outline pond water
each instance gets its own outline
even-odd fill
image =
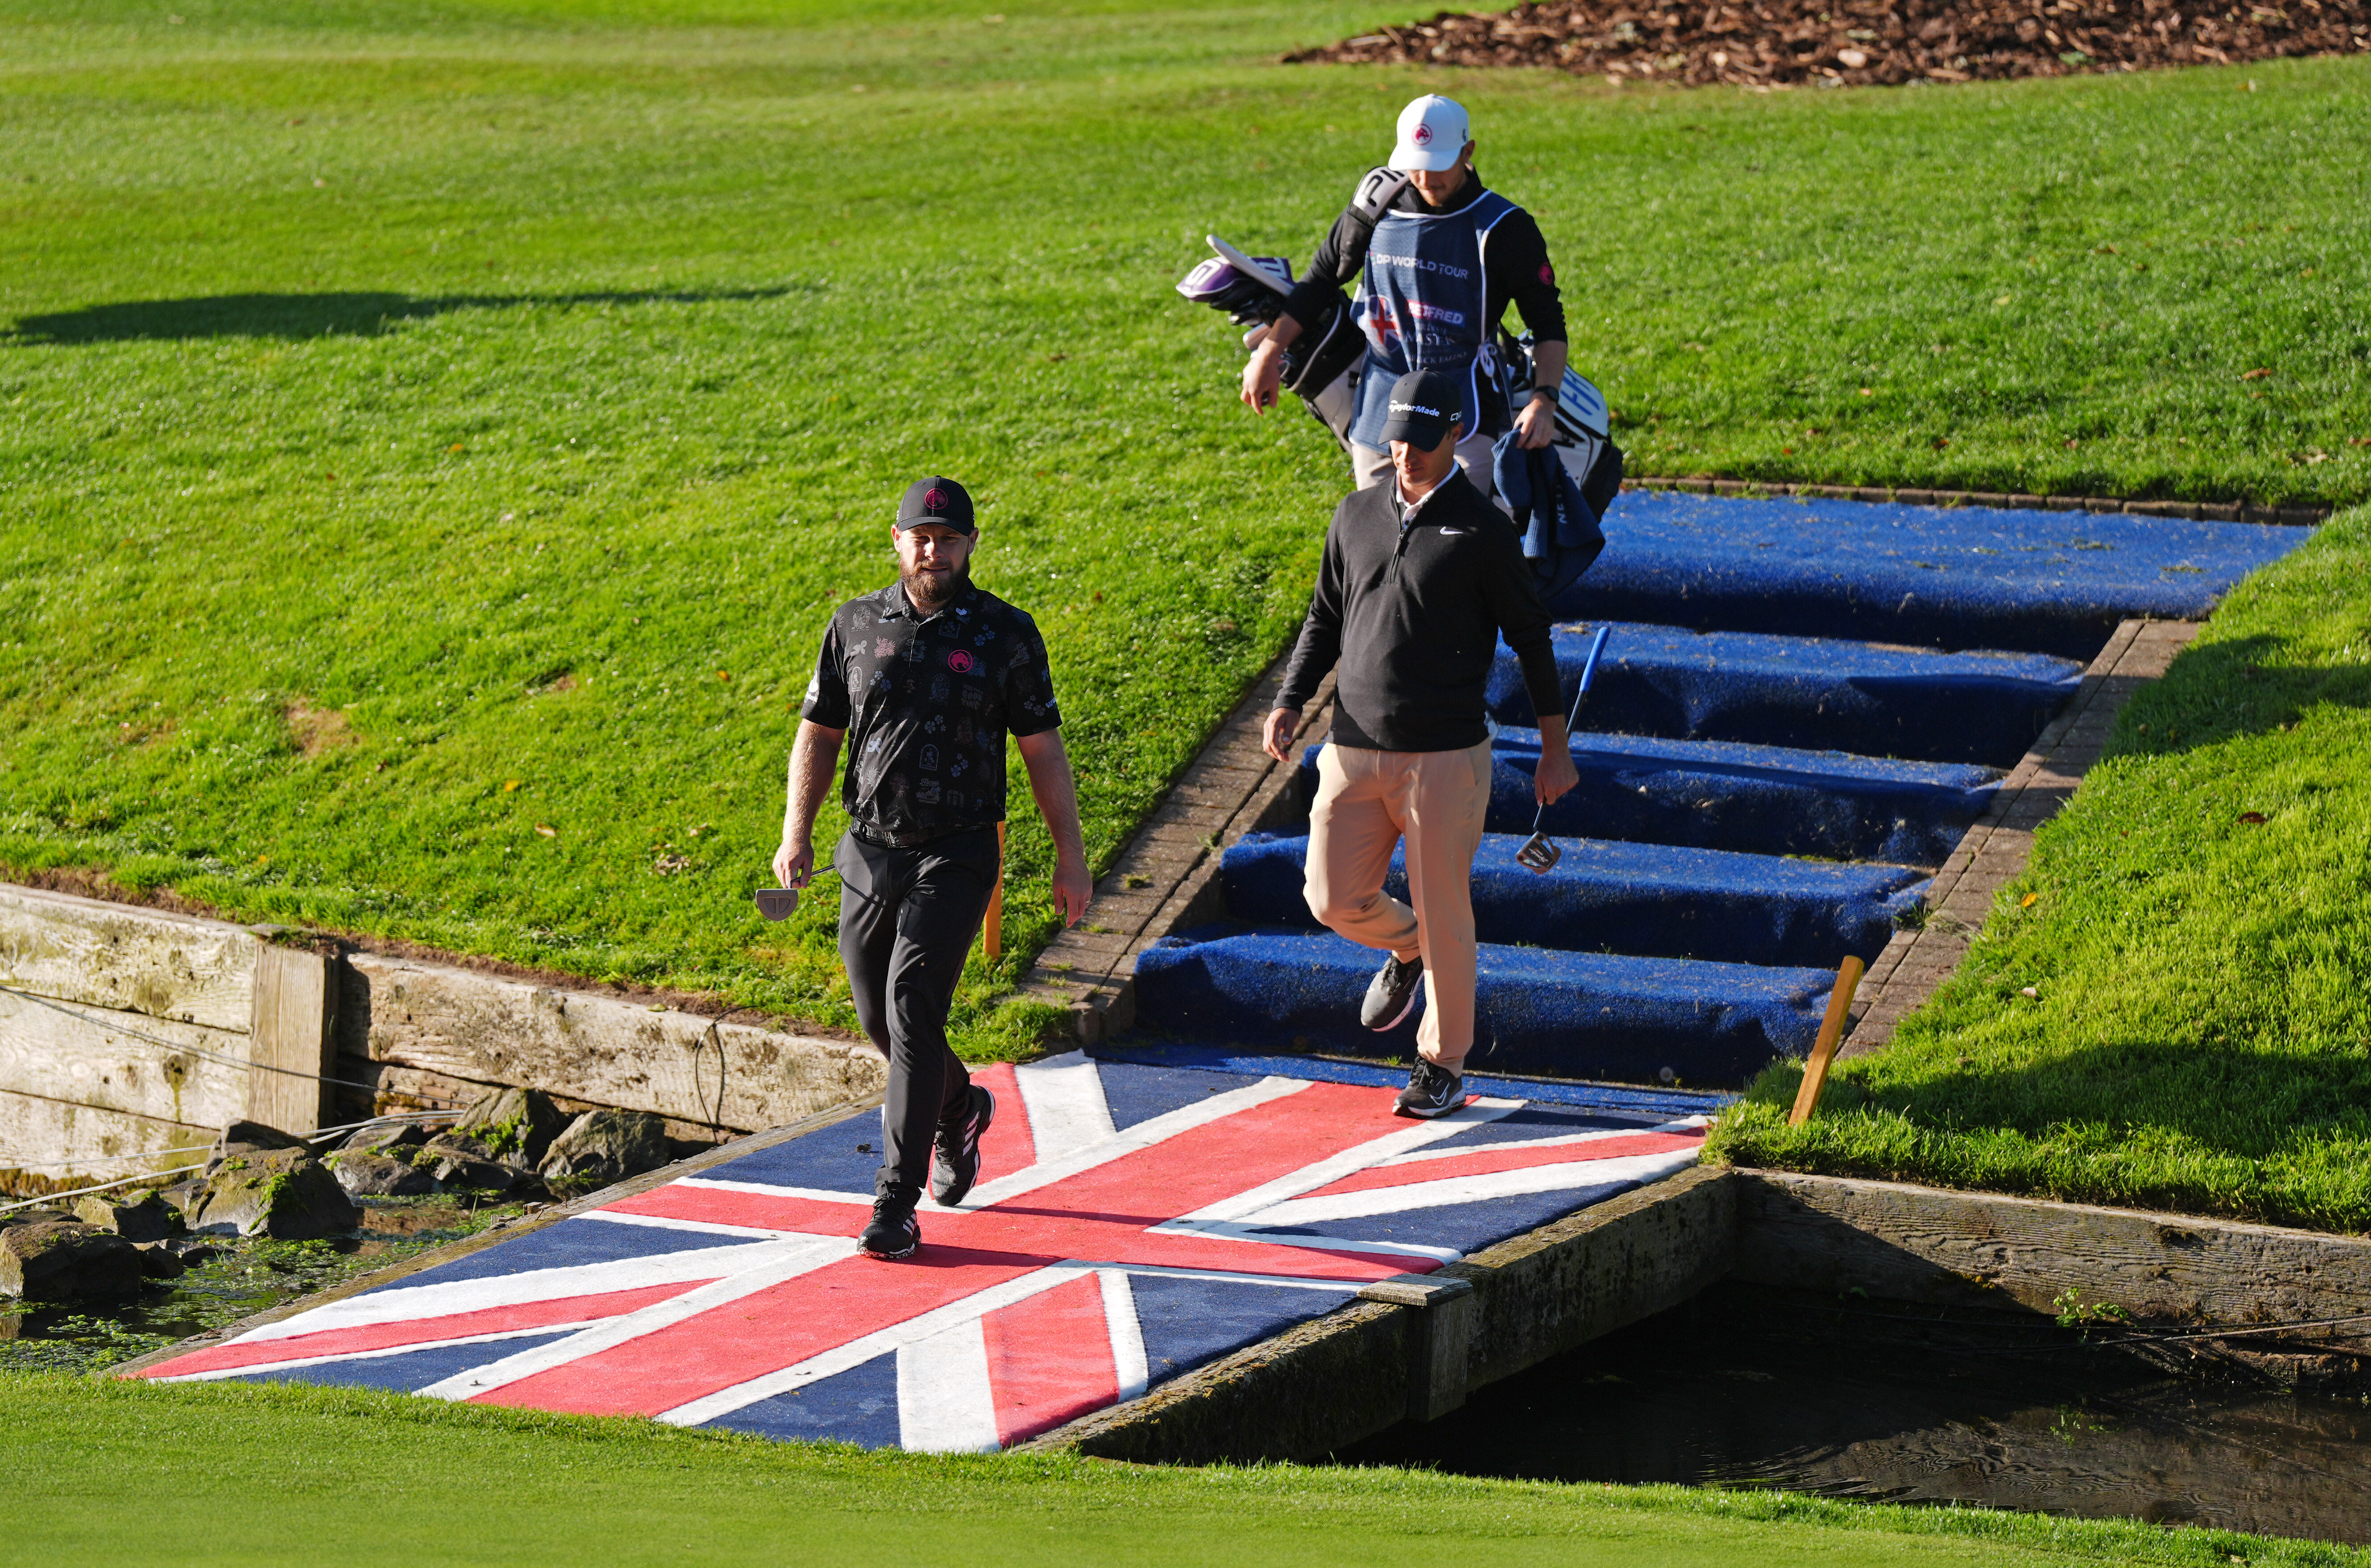
[[[2101,1338],[2036,1318],[1943,1321],[1885,1303],[1821,1303],[1769,1292],[1724,1289],[1473,1394],[1463,1409],[1428,1425],[1405,1424],[1334,1456],[1342,1463],[1427,1466],[1455,1473],[1556,1480],[1770,1487],[1854,1499],[1965,1504],[2073,1516],[2131,1518],[2352,1543],[2371,1542],[2371,1402],[2359,1394],[2300,1393],[2250,1367],[2217,1360],[2177,1375]]]

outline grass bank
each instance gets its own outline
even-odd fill
[[[994,17],[921,6],[602,0],[193,0],[168,17],[128,0],[75,0],[0,19],[0,872],[77,868],[255,918],[413,940],[584,974],[716,991],[830,1023],[850,1021],[824,898],[770,928],[746,905],[774,842],[790,720],[831,604],[886,580],[886,507],[912,474],[954,471],[984,499],[983,582],[1035,613],[1054,649],[1093,854],[1107,858],[1297,619],[1340,473],[1309,421],[1249,419],[1228,396],[1237,357],[1221,325],[1168,294],[1209,228],[1302,259],[1406,95],[1439,86],[1474,107],[1490,178],[1540,213],[1572,302],[1576,357],[1612,394],[1639,469],[1906,485],[2292,499],[2371,496],[2368,288],[2370,68],[2350,61],[1957,88],[1782,95],[1626,91],[1542,75],[1278,67],[1274,56],[1400,14],[1371,4],[1016,6]],[[993,999],[1050,928],[1044,832],[1017,789],[1007,960],[966,974],[956,1029],[974,1055],[1027,1044]]]
[[[1294,1468],[1165,1470],[1030,1457],[944,1458],[681,1432],[646,1423],[489,1410],[355,1390],[205,1385],[160,1388],[37,1375],[7,1378],[0,1411],[0,1460],[13,1479],[10,1559],[50,1565],[311,1560],[413,1564],[560,1562],[1128,1563],[1309,1564],[1402,1560],[1455,1540],[1507,1563],[1865,1565],[1869,1564],[2358,1564],[2355,1549],[2202,1531],[1959,1509],[1849,1504],[1770,1493],[1477,1481],[1418,1472]]]
[[[2371,1230],[2371,508],[2356,508],[2238,589],[2166,675],[2126,707],[2108,751],[2068,808],[2040,831],[2029,871],[2006,888],[1961,967],[1881,1054],[1838,1066],[1816,1118],[1798,1130],[1783,1124],[1799,1069],[1774,1066],[1708,1140],[1713,1159],[1833,1173],[1891,1178],[2354,1231]]]

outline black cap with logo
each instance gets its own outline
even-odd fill
[[[916,481],[907,490],[899,504],[896,525],[900,531],[926,524],[944,526],[968,536],[976,532],[972,501],[963,485],[943,476],[931,476]]]
[[[1386,442],[1399,441],[1428,452],[1437,449],[1452,426],[1463,421],[1463,379],[1438,370],[1415,370],[1398,378],[1389,393],[1388,416],[1381,434]]]

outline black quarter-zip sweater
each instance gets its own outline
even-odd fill
[[[1317,586],[1278,700],[1280,708],[1304,709],[1328,669],[1339,667],[1333,740],[1346,746],[1396,752],[1434,752],[1469,748],[1486,738],[1484,697],[1499,638],[1517,652],[1536,713],[1561,713],[1561,699],[1548,619],[1512,524],[1457,468],[1402,522],[1394,479],[1354,492],[1340,503],[1328,529]]]

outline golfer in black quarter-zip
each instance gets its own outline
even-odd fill
[[[1319,756],[1319,791],[1312,809],[1304,894],[1316,918],[1344,937],[1392,954],[1368,992],[1361,1020],[1377,1031],[1394,1028],[1414,1009],[1421,979],[1430,1002],[1417,1032],[1419,1060],[1397,1109],[1419,1117],[1442,1115],[1463,1103],[1461,1067],[1474,1043],[1476,954],[1469,881],[1489,801],[1492,767],[1484,692],[1501,636],[1517,651],[1543,734],[1536,795],[1550,801],[1575,783],[1547,617],[1511,523],[1463,475],[1453,450],[1461,422],[1460,383],[1440,371],[1403,375],[1390,393],[1393,482],[1355,491],[1338,505],[1327,533],[1318,582],[1264,741],[1280,761],[1325,671],[1338,670],[1333,736]],[[1394,847],[1405,837],[1410,904],[1382,894]]]
[[[1287,672],[1282,706],[1300,707],[1328,668],[1339,665],[1334,743],[1380,751],[1422,753],[1461,750],[1487,741],[1484,694],[1501,635],[1522,661],[1528,686],[1544,712],[1560,707],[1549,627],[1514,527],[1464,475],[1461,467],[1414,505],[1404,505],[1395,483],[1354,491],[1340,503],[1328,532],[1311,611]]]
[[[785,887],[803,887],[814,872],[813,830],[846,737],[852,742],[842,796],[851,824],[831,861],[842,880],[839,941],[859,1023],[889,1064],[876,1205],[858,1245],[874,1257],[905,1258],[920,1244],[915,1210],[925,1182],[939,1204],[959,1205],[978,1175],[979,1140],[997,1110],[992,1094],[970,1081],[944,1032],[953,993],[1000,872],[997,828],[1005,810],[1005,736],[1014,737],[1057,852],[1053,894],[1067,925],[1082,917],[1092,893],[1047,651],[1029,616],[969,582],[968,564],[978,538],[970,499],[959,483],[932,476],[907,490],[893,532],[901,571],[897,583],[843,604],[827,628],[792,752],[783,836],[773,869]]]

